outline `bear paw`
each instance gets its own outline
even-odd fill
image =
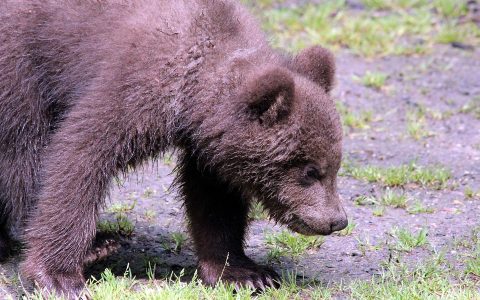
[[[200,277],[204,283],[213,286],[220,281],[233,284],[235,285],[236,289],[240,289],[242,287],[248,287],[257,292],[259,291],[263,291],[267,288],[278,288],[279,286],[280,279],[276,272],[270,268],[256,264],[247,257],[240,259],[236,258],[227,263],[200,262]]]
[[[89,250],[84,259],[84,265],[90,265],[94,263],[104,259],[114,253],[118,251],[121,247],[120,243],[114,239],[110,238],[98,237],[98,235],[91,249]]]
[[[22,267],[24,275],[32,281],[45,299],[49,299],[53,296],[59,296],[69,300],[78,299],[92,299],[84,288],[85,286],[85,281],[83,275],[80,273],[60,273],[56,272],[48,273],[45,269],[38,266],[32,269],[26,269],[25,263]],[[32,272],[28,271],[30,270],[35,270]]]

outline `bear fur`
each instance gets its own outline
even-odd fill
[[[174,148],[180,153],[176,181],[181,191],[198,257],[200,278],[207,284],[213,285],[219,280],[261,288],[275,285],[276,274],[271,269],[257,265],[245,255],[243,248],[249,206],[253,196],[261,201],[274,219],[303,234],[327,234],[345,227],[347,222],[336,188],[336,176],[341,162],[342,130],[335,106],[329,94],[333,86],[335,69],[333,57],[330,52],[318,46],[307,49],[294,57],[272,50],[254,18],[237,2],[229,0],[61,0],[2,0],[0,8],[0,255],[7,256],[11,240],[23,240],[26,244],[22,273],[46,291],[56,291],[72,298],[78,297],[84,286],[83,263],[94,238],[98,213],[108,192],[112,178]]]

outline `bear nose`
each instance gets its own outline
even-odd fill
[[[333,221],[330,225],[331,232],[339,231],[347,227],[348,223],[348,221],[346,217],[344,218],[338,219]]]

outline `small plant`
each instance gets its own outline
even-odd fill
[[[366,196],[362,195],[357,197],[354,199],[354,204],[360,206],[373,205],[378,204],[378,202],[375,197],[370,196]]]
[[[362,254],[362,256],[365,256],[366,252],[369,251],[376,251],[381,249],[382,247],[378,245],[375,245],[371,243],[369,238],[368,236],[366,237],[361,238],[355,237],[355,238],[357,242],[357,247]]]
[[[370,111],[362,111],[358,113],[353,112],[344,104],[340,102],[336,102],[337,109],[341,116],[344,127],[355,129],[365,129],[369,128],[369,124],[373,121],[373,113]]]
[[[394,191],[394,190],[387,188],[383,194],[382,194],[379,202],[385,206],[390,206],[394,208],[406,208],[407,206],[407,200],[408,202],[407,196],[403,193],[399,193]]]
[[[97,223],[97,227],[98,231],[110,234],[118,234],[126,237],[130,237],[134,232],[135,226],[128,218],[125,214],[119,213],[116,217],[115,221],[105,220],[101,221]]]
[[[156,193],[155,190],[149,187],[148,187],[144,190],[143,195],[143,197],[146,198],[150,198]]]
[[[254,201],[250,208],[249,214],[249,218],[252,220],[263,220],[268,219],[268,214],[265,210],[265,209],[261,203],[257,201]]]
[[[347,227],[340,231],[338,233],[339,236],[347,236],[352,234],[354,230],[357,226],[357,225],[351,218],[348,223]]]
[[[157,213],[153,210],[149,210],[151,209],[144,211],[144,216],[147,221],[152,222],[156,217]]]
[[[388,77],[386,74],[379,72],[375,72],[367,71],[364,75],[363,77],[355,77],[356,80],[361,82],[364,86],[378,90],[381,90],[385,83]]]
[[[173,249],[172,250],[173,252],[178,253],[182,250],[181,249],[187,240],[187,236],[184,233],[180,232],[175,232],[171,234],[171,240],[173,241],[174,245]]]
[[[480,198],[480,191],[477,192],[472,189],[471,187],[467,186],[466,188],[465,186],[464,192],[465,198],[469,199],[478,198],[476,197]]]
[[[377,206],[373,209],[372,214],[377,217],[382,217],[384,215],[385,211],[385,207],[383,206]]]
[[[417,200],[407,207],[407,212],[410,214],[433,213],[435,211],[433,208],[425,206],[423,203]]]
[[[268,255],[268,259],[275,260],[287,256],[296,259],[307,251],[313,249],[318,248],[322,245],[324,241],[324,237],[309,236],[305,236],[294,233],[292,233],[288,230],[284,230],[279,233],[267,233],[265,237],[265,241],[268,248],[270,248]]]
[[[378,182],[390,187],[403,186],[410,183],[414,183],[424,187],[430,187],[438,189],[444,188],[446,184],[451,177],[451,172],[443,167],[427,167],[419,166],[412,162],[411,164],[391,167],[363,166],[356,166],[351,163],[344,163],[341,175],[346,175],[351,176],[357,179],[364,180],[368,182]]]
[[[458,17],[467,13],[466,1],[450,0],[434,0],[433,5],[436,11],[441,15],[448,18],[453,18]]]
[[[407,132],[412,138],[416,140],[420,140],[426,137],[434,135],[426,129],[427,125],[425,116],[425,112],[422,110],[418,110],[416,111],[408,111],[406,116],[407,124]]]
[[[108,212],[118,214],[124,214],[132,211],[135,207],[137,203],[137,202],[135,199],[133,202],[129,204],[127,203],[115,203],[110,206],[107,210]]]
[[[464,105],[460,110],[460,112],[466,114],[470,114],[477,118],[478,119],[480,119],[480,96],[478,96],[476,97]]]
[[[416,234],[412,233],[406,229],[395,227],[391,232],[391,234],[396,240],[395,250],[409,252],[415,248],[424,246],[428,242],[427,238],[428,232],[426,229],[422,229]]]

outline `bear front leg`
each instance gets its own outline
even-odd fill
[[[278,276],[272,269],[258,265],[245,255],[243,247],[248,215],[249,202],[243,198],[239,192],[217,179],[217,177],[207,171],[199,171],[194,160],[185,159],[181,173],[179,174],[191,231],[194,241],[199,261],[199,275],[203,282],[209,285],[215,285],[219,280],[241,286],[247,286],[257,290],[262,290],[268,287],[274,287],[278,285]]]
[[[52,139],[43,159],[43,173],[41,179],[41,187],[37,206],[28,224],[25,237],[27,244],[26,258],[21,267],[22,273],[37,284],[46,294],[57,293],[69,299],[77,299],[84,287],[83,264],[91,258],[86,256],[96,233],[96,222],[99,208],[103,203],[112,177],[140,156],[135,152],[137,145],[132,142],[134,134],[128,134],[122,125],[123,120],[111,119],[117,115],[97,106],[91,105],[91,110],[84,108],[72,111]]]

